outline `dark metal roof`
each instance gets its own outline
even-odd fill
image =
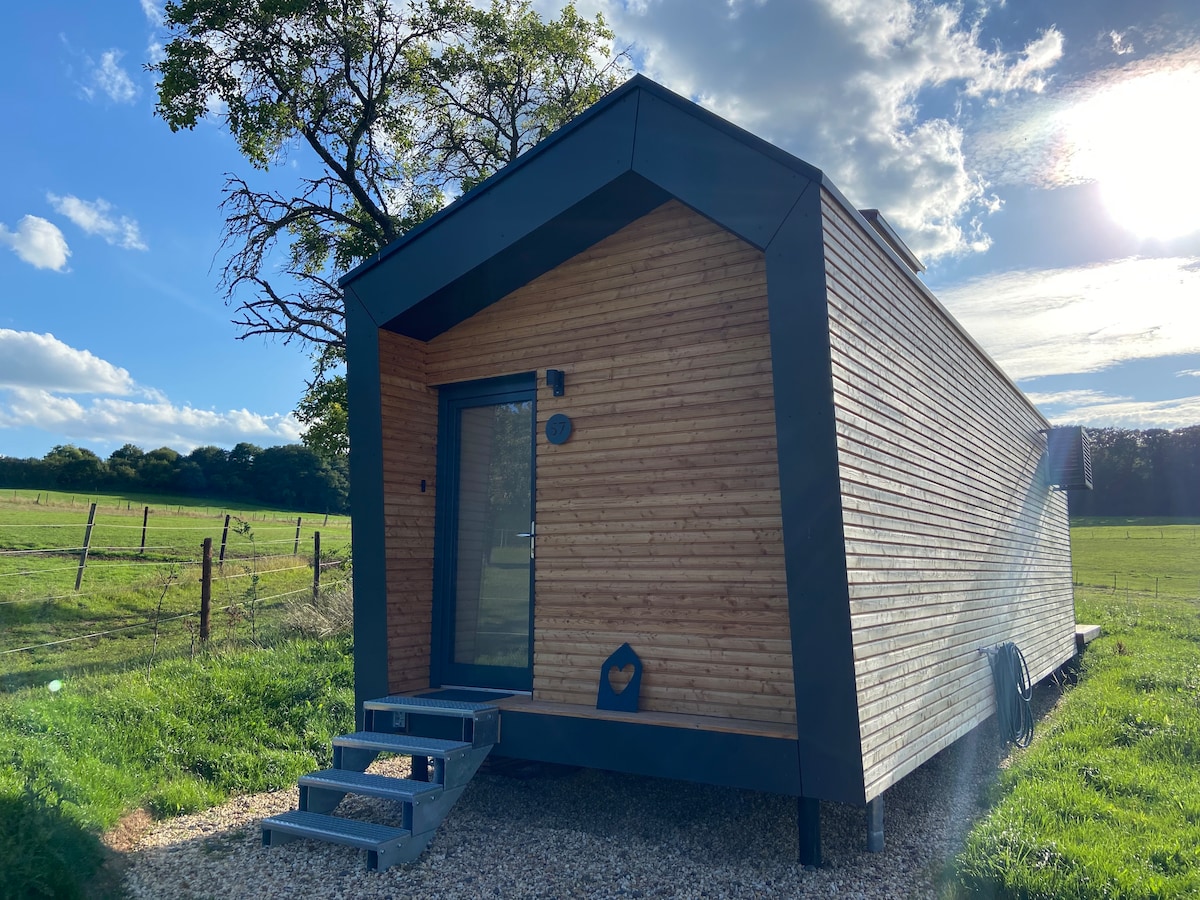
[[[378,326],[426,341],[674,197],[761,249],[766,247],[801,193],[816,182],[834,190],[819,170],[640,75],[633,78],[533,149],[341,278],[349,300],[358,302]]]
[[[907,246],[882,215],[878,209],[859,209],[858,211],[884,239],[887,244],[896,252],[915,273],[921,272],[926,268]]]

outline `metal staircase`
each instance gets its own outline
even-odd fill
[[[382,871],[395,864],[411,862],[420,855],[498,738],[498,709],[493,704],[417,697],[391,696],[364,702],[365,730],[333,738],[333,767],[299,779],[299,809],[262,820],[262,846],[273,846],[303,837],[366,849],[368,869]],[[403,807],[402,827],[384,826],[331,815],[347,793],[393,800]],[[405,779],[365,773],[380,752],[411,756],[413,777]]]

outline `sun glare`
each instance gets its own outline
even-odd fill
[[[1192,66],[1138,75],[1109,84],[1072,106],[1064,115],[1065,132],[1073,146],[1070,165],[1074,178],[1097,182],[1109,213],[1120,226],[1145,239],[1171,239],[1200,231],[1200,169],[1196,162],[1200,136],[1200,124],[1195,111],[1200,92],[1200,67]]]

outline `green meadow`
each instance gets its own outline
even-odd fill
[[[352,665],[348,632],[349,518],[281,512],[249,506],[207,506],[171,497],[9,491],[0,492],[0,761],[0,898],[120,896],[118,872],[110,867],[98,837],[126,813],[141,808],[156,816],[172,816],[217,804],[233,794],[293,785],[298,776],[330,761],[330,739],[353,723]],[[210,641],[198,642],[201,546],[205,537],[214,540]],[[318,600],[312,597],[313,531],[321,531],[322,585]],[[80,589],[75,588],[88,514],[91,503],[98,505]],[[223,566],[218,555],[226,514],[231,520]]]
[[[296,518],[290,514],[243,508],[235,513],[245,526],[228,566],[247,575],[214,589],[214,605],[239,609],[238,621],[214,625],[212,641],[200,648],[187,628],[162,629],[153,652],[142,639],[110,636],[0,655],[0,756],[10,764],[0,768],[0,897],[120,897],[118,876],[110,872],[98,836],[133,809],[168,817],[221,802],[231,794],[288,786],[303,772],[328,763],[330,737],[351,727],[353,712],[350,642],[346,630],[321,638],[293,614],[310,603],[303,593],[265,602],[253,634],[248,629],[249,584],[264,598],[294,583],[284,580],[271,587],[265,577],[311,579],[311,567],[271,574],[267,556],[291,557]],[[1014,751],[986,801],[988,808],[942,876],[941,898],[1166,899],[1200,896],[1200,545],[1194,523],[1084,521],[1073,528],[1077,619],[1101,625],[1104,633],[1083,653],[1073,682],[1039,725],[1031,748]],[[0,555],[0,573],[27,573],[0,583],[0,622],[1,650],[140,620],[175,591],[184,599],[163,601],[164,611],[190,617],[195,605],[194,558],[201,536],[218,537],[227,510],[155,500],[159,559],[99,530],[136,518],[138,539],[144,498],[94,498],[111,517],[98,516],[93,548],[79,597],[52,599],[73,592],[72,540],[46,542],[36,526],[61,524],[80,539],[89,498],[27,497],[0,496],[0,550],[63,548],[39,569],[18,554]],[[347,524],[319,517],[323,540],[349,542]],[[265,551],[273,539],[282,541],[283,553]],[[99,562],[128,563],[105,571]]]
[[[350,533],[348,517],[295,514],[250,507],[207,507],[175,498],[9,490],[0,492],[0,691],[67,678],[83,673],[143,666],[197,648],[203,541],[212,539],[213,569],[210,638],[231,645],[271,641],[286,627],[288,608],[312,593],[313,531],[321,532],[322,581],[332,589],[346,581]],[[97,505],[85,566],[80,577],[80,563],[91,503]]]
[[[1200,558],[1196,524],[1188,523],[1087,520],[1072,529],[1077,621],[1102,625],[1102,634],[1082,655],[1077,681],[1040,724],[1031,748],[1015,752],[994,789],[989,811],[970,833],[945,891],[945,898],[985,897],[1060,900],[1114,898],[1167,900],[1200,896]]]

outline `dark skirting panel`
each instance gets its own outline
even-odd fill
[[[499,742],[494,750],[494,755],[688,781],[797,796],[801,792],[796,742],[790,739],[610,720],[502,710]]]

